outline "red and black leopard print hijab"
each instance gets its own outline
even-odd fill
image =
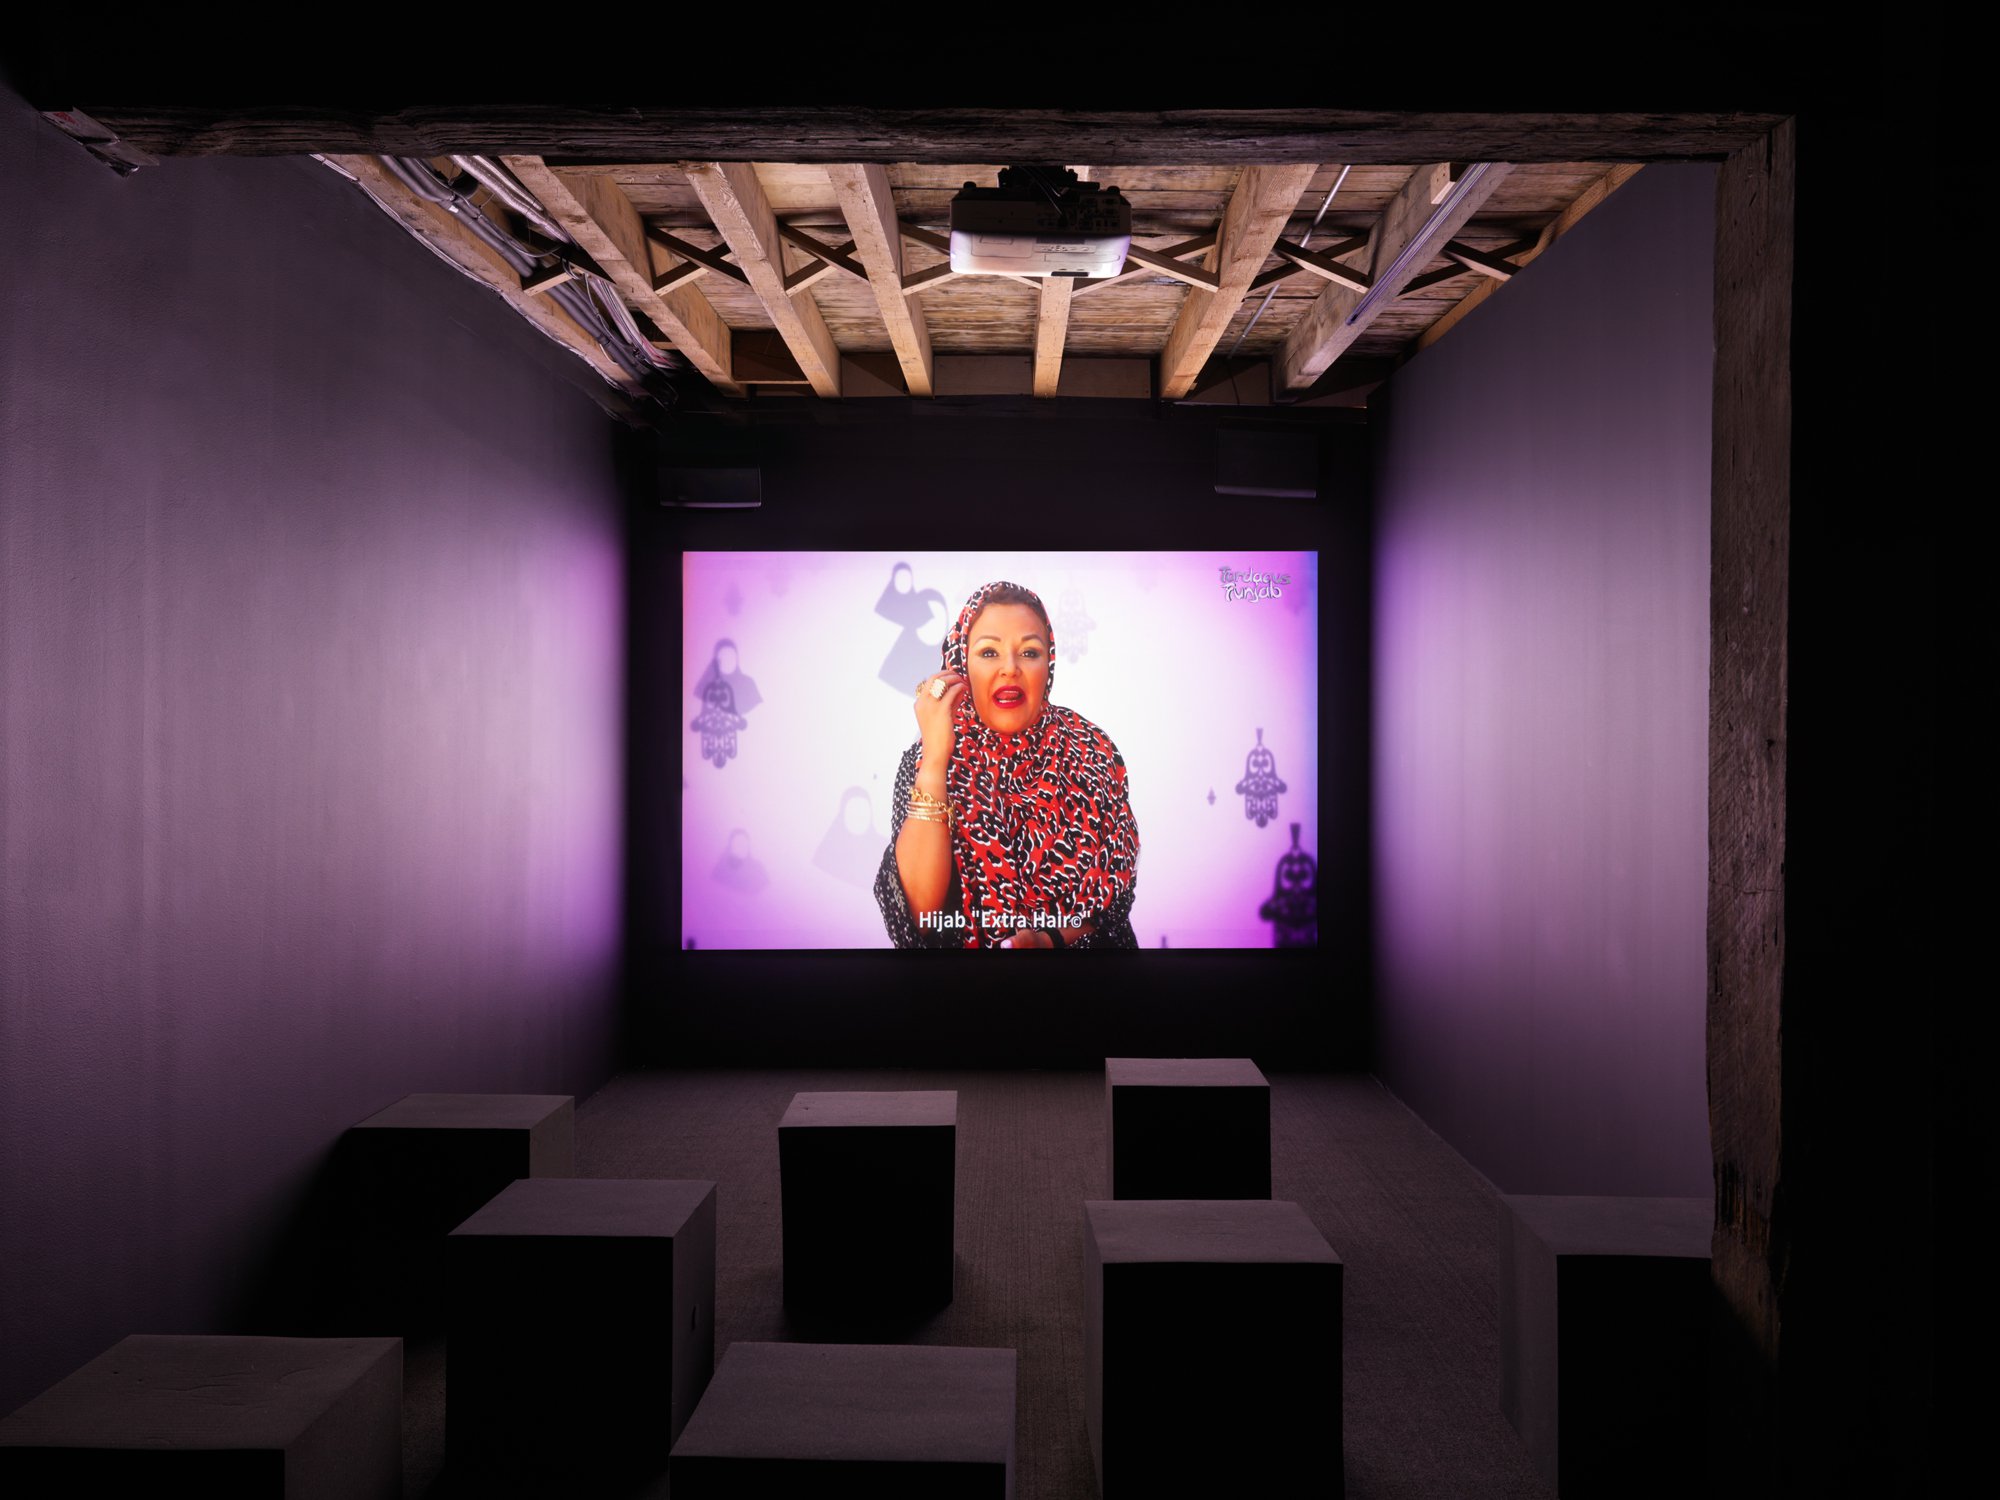
[[[946,774],[947,799],[954,813],[952,848],[968,927],[967,947],[994,947],[1020,929],[984,923],[982,913],[1089,918],[1108,909],[1134,886],[1140,841],[1127,797],[1127,772],[1121,755],[1104,731],[1072,710],[1045,700],[1041,716],[1021,734],[1005,737],[978,718],[969,689],[955,705],[955,746]],[[992,592],[1020,587],[999,580],[983,585],[968,598],[942,648],[943,666],[969,679],[968,633]],[[1056,655],[1053,626],[1049,625],[1047,690],[1053,691]],[[1047,611],[1032,591],[1020,589],[1046,619]],[[1076,929],[1064,927],[1057,941],[1076,941]]]

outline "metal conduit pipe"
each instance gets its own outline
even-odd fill
[[[1299,243],[1302,248],[1309,248],[1310,241],[1334,198],[1352,167],[1350,163],[1343,166],[1335,182],[1330,188],[1311,224]],[[1275,283],[1267,291],[1263,300],[1232,346],[1229,357],[1233,358],[1250,331],[1254,328],[1275,295],[1276,289]]]
[[[531,224],[547,238],[556,243],[572,243],[572,236],[546,212],[532,194],[504,165],[486,156],[453,154],[449,159],[462,170],[493,192],[510,209]]]
[[[420,196],[454,214],[481,241],[491,247],[518,275],[526,276],[538,266],[538,260],[462,195],[438,178],[427,162],[411,158],[382,157],[383,162],[396,177]],[[556,287],[547,294],[568,313],[618,366],[636,380],[666,365],[665,358],[639,335],[636,325],[629,326],[630,345],[607,325],[594,303],[582,288],[573,284]]]
[[[531,191],[502,164],[482,155],[453,155],[449,158],[470,176],[494,193],[505,205],[555,244],[574,244],[574,238],[544,210]],[[586,282],[630,349],[653,369],[670,368],[674,362],[658,351],[643,335],[615,289],[597,276],[579,271],[577,279]]]

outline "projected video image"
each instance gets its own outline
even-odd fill
[[[682,944],[693,948],[1144,949],[1316,946],[1318,939],[1317,553],[1249,552],[1014,553],[683,553]]]

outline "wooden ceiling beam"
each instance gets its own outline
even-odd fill
[[[827,245],[801,228],[780,222],[777,227],[782,238],[814,257],[819,265],[805,267],[788,278],[788,286],[795,291],[798,286],[807,285],[833,270],[840,270],[865,283],[869,278],[864,267],[851,258],[851,254],[857,247],[857,242],[851,238],[837,246]]]
[[[1037,319],[1031,394],[1038,398],[1052,398],[1058,394],[1071,300],[1076,277],[1042,277]]]
[[[1115,110],[886,107],[816,102],[787,105],[745,105],[732,87],[727,102],[665,101],[617,109],[541,104],[469,105],[407,87],[404,107],[367,107],[350,99],[317,105],[217,104],[227,91],[202,91],[179,69],[148,74],[143,88],[80,87],[39,107],[83,110],[126,145],[157,155],[384,154],[429,157],[458,152],[556,154],[576,163],[669,162],[687,160],[956,163],[1084,159],[1229,165],[1334,160],[1383,165],[1447,160],[1549,162],[1721,159],[1767,135],[1794,110],[1440,111],[1318,108]]]
[[[1058,395],[1072,299],[1080,278],[1070,277],[1040,277],[1036,343],[1032,380],[1032,394],[1038,398],[1052,398]],[[1079,183],[1094,182],[1093,167],[1072,164],[1070,168]]]
[[[1455,258],[1452,264],[1419,275],[1406,284],[1401,295],[1407,295],[1450,280],[1473,273],[1474,268]],[[1517,240],[1495,250],[1479,253],[1495,258],[1510,268],[1510,275],[1522,269],[1526,262],[1516,262],[1513,258],[1537,246],[1538,238],[1530,237]],[[1446,253],[1450,255],[1451,247],[1446,246]]]
[[[1133,245],[1128,248],[1127,260],[1145,268],[1181,281],[1199,290],[1215,291],[1220,283],[1215,272]]]
[[[1213,289],[1188,293],[1160,358],[1161,397],[1175,401],[1187,395],[1234,317],[1255,278],[1274,249],[1318,168],[1314,162],[1275,166],[1245,166],[1227,204],[1219,232]]]
[[[1520,268],[1500,255],[1473,247],[1457,240],[1451,240],[1442,247],[1442,254],[1467,270],[1501,281],[1509,280]]]
[[[843,268],[836,260],[825,258],[815,258],[796,270],[786,273],[784,283],[787,294],[794,296],[800,291]],[[829,251],[843,260],[848,260],[848,254],[856,248],[854,241],[850,240],[837,247],[828,247]]]
[[[809,292],[792,297],[784,285],[783,242],[774,212],[751,164],[743,161],[700,161],[686,164],[689,182],[757,294],[781,337],[819,396],[832,399],[840,394],[840,359],[834,340]]]
[[[1509,162],[1482,163],[1469,191],[1451,185],[1458,180],[1449,166],[1419,166],[1384,210],[1369,235],[1367,267],[1374,286],[1365,294],[1343,285],[1328,283],[1290,332],[1275,361],[1278,388],[1289,393],[1309,387],[1386,310],[1422,265],[1435,258],[1513,169]],[[1457,193],[1448,212],[1437,213],[1440,196]]]
[[[646,315],[699,373],[725,394],[741,394],[730,364],[731,331],[697,288],[689,286],[661,294],[655,289],[645,227],[636,209],[616,183],[597,175],[563,173],[550,168],[538,155],[503,156],[502,161],[613,283],[628,306]]]
[[[657,226],[647,225],[646,236],[651,241],[681,258],[684,263],[654,277],[654,291],[661,292],[714,271],[748,286],[748,278],[741,268],[728,260],[723,252],[695,245]]]
[[[903,232],[896,216],[892,187],[886,167],[873,163],[829,165],[827,174],[869,280],[906,385],[912,396],[929,397],[934,393],[933,358],[923,306],[908,295],[904,275]]]
[[[1365,235],[1346,239],[1323,251],[1313,251],[1281,239],[1273,246],[1273,253],[1285,260],[1295,269],[1365,294],[1374,282],[1368,272],[1340,263],[1335,257],[1366,248],[1369,240]]]
[[[1620,164],[1591,184],[1554,220],[1542,230],[1532,247],[1517,250],[1511,245],[1503,253],[1519,267],[1524,268],[1640,171],[1636,164]],[[1440,339],[1500,288],[1500,282],[1488,280],[1477,286],[1420,335],[1407,354],[1412,357]]]
[[[1036,331],[1031,387],[1035,398],[1055,398],[1059,390],[1062,361],[1073,292],[1078,278],[1066,277],[1040,277]],[[1070,168],[1079,183],[1092,181],[1090,166],[1072,164]]]
[[[398,220],[408,232],[476,280],[498,293],[523,319],[585,361],[597,375],[629,396],[645,398],[645,391],[553,300],[539,294],[555,284],[526,288],[519,274],[452,214],[414,193],[375,155],[328,157],[329,164],[355,181],[380,206]]]
[[[1261,272],[1252,280],[1249,290],[1254,292],[1306,271],[1311,271],[1329,280],[1343,280],[1345,275],[1352,274],[1351,268],[1319,263],[1366,247],[1367,235],[1347,237],[1319,251],[1309,251],[1302,245],[1280,240],[1273,246],[1273,253],[1284,261],[1280,266]]]
[[[1122,269],[1111,276],[1079,280],[1074,287],[1073,296],[1080,296],[1154,273],[1148,267],[1133,261],[1128,254]],[[1218,242],[1218,232],[1212,230],[1152,252],[1169,259],[1178,260],[1187,255],[1212,249]]]

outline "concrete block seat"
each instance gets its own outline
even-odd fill
[[[1712,1203],[1708,1198],[1505,1196],[1500,1216],[1501,1405],[1549,1486],[1571,1500],[1589,1496],[1682,1496],[1701,1492],[1705,1332],[1710,1314]]]
[[[442,1240],[453,1229],[517,1178],[570,1177],[574,1171],[574,1105],[571,1096],[500,1094],[412,1094],[348,1129],[341,1144],[344,1187],[340,1237],[349,1249],[347,1318],[408,1333],[442,1327]]]
[[[1178,1059],[1110,1058],[1106,1060],[1107,1137],[1110,1165],[1109,1196],[1114,1199],[1182,1199],[1269,1198],[1271,1193],[1269,1083],[1250,1059]]]
[[[402,1341],[392,1338],[323,1339],[139,1335],[128,1337],[0,1422],[0,1492],[16,1496],[178,1493],[232,1500],[282,1496],[290,1500],[394,1500],[401,1492]]]
[[[610,1485],[665,1469],[670,1449],[708,1383],[714,1364],[716,1189],[706,1181],[535,1178],[515,1181],[450,1234],[445,1251],[448,1348],[447,1438],[454,1477],[483,1493]]]
[[[1294,1202],[1247,1199],[1085,1202],[1085,1409],[1100,1495],[1108,1500],[1169,1495],[1342,1494],[1342,1261]]]
[[[671,1457],[670,1480],[674,1500],[984,1500],[1012,1500],[1015,1449],[1017,1357],[1012,1349],[745,1342],[731,1345]]]
[[[796,1094],[779,1127],[785,1303],[791,1308],[865,1317],[890,1309],[942,1307],[953,1295],[957,1093],[951,1090]]]

